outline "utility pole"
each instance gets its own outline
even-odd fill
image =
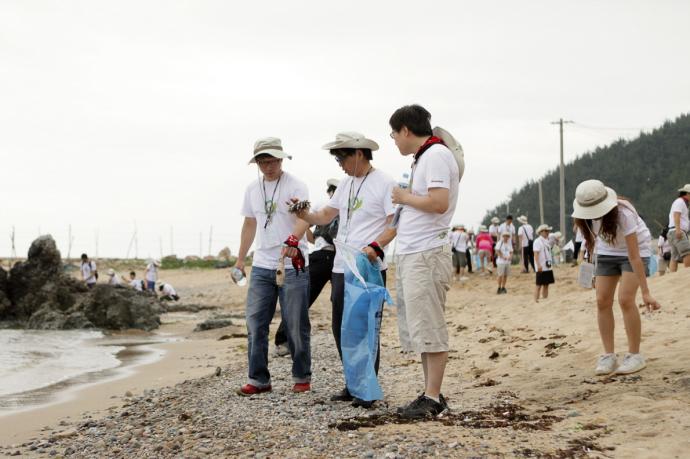
[[[540,225],[545,223],[544,222],[544,218],[543,199],[542,180],[539,180],[538,185],[539,203],[540,221]]]
[[[11,241],[11,251],[12,249],[11,256],[11,260],[9,268],[11,269],[11,268],[14,264],[16,257],[15,235],[15,228],[16,227],[12,226]]]
[[[67,259],[68,261],[71,257],[71,252],[72,244],[74,239],[72,235],[72,229],[70,224],[68,227],[68,246]]]
[[[567,240],[567,231],[565,223],[565,187],[564,164],[563,134],[563,124],[573,123],[573,121],[565,121],[561,118],[557,121],[551,122],[551,124],[559,124],[560,128],[560,199],[560,226],[559,230],[563,233],[563,240]]]
[[[212,254],[212,245],[213,229],[213,225],[211,225],[210,228],[209,234],[209,238],[208,255],[211,256]]]

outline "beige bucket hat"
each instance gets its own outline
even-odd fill
[[[524,215],[522,215],[517,218],[517,221],[522,224],[527,224],[528,222],[528,218]]]
[[[462,179],[465,170],[464,153],[463,149],[459,142],[455,139],[451,133],[441,127],[435,126],[432,131],[433,135],[442,139],[444,143],[452,153],[458,165],[459,173],[459,178]]]
[[[491,219],[491,223],[496,224],[500,223],[500,219],[498,217],[494,217]]]
[[[605,215],[618,204],[616,191],[604,185],[601,181],[592,179],[583,182],[578,185],[576,189],[573,205],[574,210],[572,217],[585,220],[602,218]]]
[[[536,233],[538,234],[545,230],[550,231],[553,229],[552,227],[545,224],[542,224],[537,228]]]
[[[369,149],[374,151],[379,149],[379,145],[374,141],[365,137],[363,134],[352,131],[344,132],[336,134],[336,138],[335,141],[327,143],[322,146],[322,149],[329,150],[349,148],[358,149]]]
[[[680,192],[685,192],[690,193],[690,184],[686,184],[681,188],[677,190]]]
[[[283,159],[285,158],[292,159],[292,156],[287,154],[283,150],[282,144],[280,139],[275,137],[266,137],[256,141],[254,145],[253,156],[249,163],[249,164],[256,163],[256,158],[257,156],[266,154],[278,158]]]
[[[478,229],[479,232],[488,232],[488,230],[486,226],[484,225],[480,225]]]
[[[507,231],[505,231],[501,233],[501,236],[503,237],[507,236],[510,237],[511,235],[511,233]]]

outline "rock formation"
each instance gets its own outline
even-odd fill
[[[153,294],[99,284],[90,290],[82,283],[64,273],[60,254],[52,237],[48,235],[37,238],[30,247],[27,260],[16,264],[11,270],[8,277],[4,269],[0,274],[0,320],[7,326],[20,326],[36,329],[64,329],[87,328],[121,329],[134,328],[149,330],[157,328],[160,324],[159,315],[162,310],[159,302]],[[3,303],[3,296],[7,297],[8,301]]]

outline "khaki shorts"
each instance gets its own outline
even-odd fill
[[[671,246],[671,260],[682,260],[685,256],[690,255],[690,242],[688,239],[688,235],[683,231],[680,239],[676,238],[675,230],[671,229],[668,232],[668,241]]]
[[[451,249],[449,244],[426,251],[396,256],[396,282],[399,336],[403,351],[414,351],[418,353],[426,353],[445,352],[449,351],[445,311],[446,293],[450,288],[452,272]]]
[[[510,272],[510,264],[497,264],[497,274],[499,277],[502,276],[508,276]]]

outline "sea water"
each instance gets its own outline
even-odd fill
[[[105,346],[96,344],[103,338],[103,333],[96,331],[49,331],[27,330],[0,330],[0,397],[24,393],[52,386],[89,373],[98,372],[118,367],[121,363],[116,355],[126,347],[114,345]]]

